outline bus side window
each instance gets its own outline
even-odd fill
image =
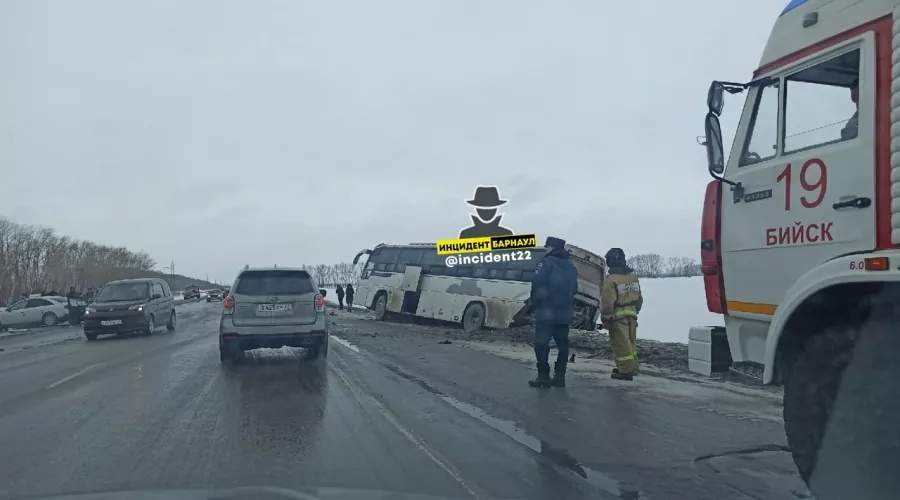
[[[459,268],[455,267],[446,267],[445,270],[444,275],[449,276],[457,276]]]
[[[493,279],[502,279],[502,278],[505,274],[505,270],[498,268],[490,268],[492,269],[488,269],[488,278]]]
[[[507,269],[505,272],[505,279],[512,280],[521,280],[522,272],[521,270],[511,269]]]
[[[474,271],[472,267],[462,267],[458,268],[458,276],[463,277],[473,277],[474,275]]]
[[[405,248],[400,251],[398,263],[408,265],[421,266],[423,260],[425,251],[421,248]]]
[[[443,266],[444,262],[434,249],[422,249],[422,257],[420,261],[420,265],[424,268],[427,267],[431,267],[433,272],[433,267]]]
[[[432,266],[428,265],[430,266],[422,266],[420,274],[432,274],[431,271]]]
[[[436,276],[440,276],[445,274],[446,267],[442,266],[435,265],[430,267],[430,271],[429,274]]]
[[[405,272],[407,265],[408,264],[403,263],[399,263],[394,265],[394,272],[401,272],[399,273]]]
[[[527,271],[522,271],[521,278],[524,281],[532,281],[534,276],[534,271],[532,270],[525,270]]]
[[[376,263],[374,269],[376,271],[380,271],[384,272],[386,268],[386,264],[384,263]]]
[[[537,261],[532,259],[527,260],[523,258],[518,260],[511,261],[507,263],[507,269],[524,270],[534,270],[537,265]]]
[[[473,271],[473,277],[478,278],[488,278],[489,274],[492,270],[485,267],[476,267]]]

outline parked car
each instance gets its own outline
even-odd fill
[[[240,361],[245,351],[259,348],[302,347],[307,349],[307,358],[312,359],[328,356],[328,335],[324,294],[322,290],[318,290],[313,279],[307,271],[301,269],[283,268],[246,268],[240,272],[230,292],[224,299],[219,335],[220,362],[231,363]]]
[[[124,334],[138,331],[151,336],[159,326],[164,324],[169,331],[176,329],[176,316],[174,299],[167,283],[161,279],[151,278],[111,281],[97,295],[92,303],[85,309],[84,322],[84,334],[88,340],[95,340],[99,334]]]
[[[210,302],[213,300],[222,301],[223,299],[223,292],[220,290],[215,289],[217,290],[210,290],[207,294],[206,298],[206,302]]]
[[[199,299],[201,296],[200,288],[196,285],[192,285],[185,288],[183,295],[184,300],[189,300],[194,298]]]
[[[20,300],[6,308],[0,309],[0,331],[10,328],[22,328],[39,325],[53,326],[68,318],[67,298],[59,296],[38,296]]]

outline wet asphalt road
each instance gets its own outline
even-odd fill
[[[174,333],[161,330],[151,337],[110,338],[88,343],[66,328],[31,336],[33,346],[23,349],[24,338],[0,339],[0,361],[0,498],[111,490],[151,490],[181,488],[225,488],[256,485],[292,488],[331,487],[428,494],[452,498],[796,498],[783,458],[747,457],[695,460],[706,451],[737,449],[778,439],[775,426],[757,426],[752,433],[734,436],[747,427],[735,421],[674,406],[643,407],[618,393],[578,395],[576,381],[567,391],[530,392],[521,381],[531,374],[519,364],[461,348],[436,351],[432,345],[407,344],[408,353],[393,345],[340,344],[333,339],[327,361],[302,361],[300,350],[255,351],[239,366],[228,368],[219,365],[216,336],[220,304],[192,303],[179,307],[179,327]],[[339,315],[335,331],[368,328],[372,325]]]

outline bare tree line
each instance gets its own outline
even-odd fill
[[[628,266],[632,268],[639,277],[659,278],[668,277],[684,277],[697,276],[701,275],[701,268],[695,259],[687,257],[670,257],[666,258],[658,254],[652,253],[638,254],[633,256],[627,260]]]
[[[56,234],[52,229],[18,224],[0,217],[0,305],[6,305],[24,293],[35,293],[54,290],[63,293],[72,286],[81,291],[89,287],[98,288],[113,280],[131,277],[138,271],[151,271],[156,264],[147,253],[131,251],[123,247],[111,247]]]
[[[363,267],[362,263],[355,265],[345,262],[344,263],[332,264],[305,265],[300,267],[308,271],[320,287],[334,287],[339,284],[343,286],[351,283],[354,287],[358,286]]]
[[[700,268],[695,259],[687,257],[671,257],[665,258],[658,254],[648,253],[635,255],[626,261],[639,277],[657,278],[674,277],[687,277],[700,275]],[[331,264],[303,265],[303,269],[307,270],[321,287],[332,287],[338,284],[345,285],[349,283],[358,286],[363,266],[362,264],[338,263],[340,264]]]

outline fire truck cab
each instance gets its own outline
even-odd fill
[[[900,44],[900,0],[791,0],[777,19],[750,83],[713,82],[708,92],[705,131],[708,168],[714,180],[707,185],[701,227],[701,259],[709,311],[724,315],[724,327],[695,327],[690,330],[689,353],[691,370],[703,374],[732,369],[770,384],[784,384],[785,431],[801,478],[809,484],[829,442],[829,422],[835,422],[835,403],[848,391],[872,391],[887,381],[869,378],[878,376],[871,360],[900,352],[900,331],[890,336],[891,326],[900,324],[895,304],[900,305]],[[725,155],[719,121],[727,94],[746,94],[730,155]],[[829,471],[844,459],[829,456]],[[855,408],[866,413],[873,408]]]

